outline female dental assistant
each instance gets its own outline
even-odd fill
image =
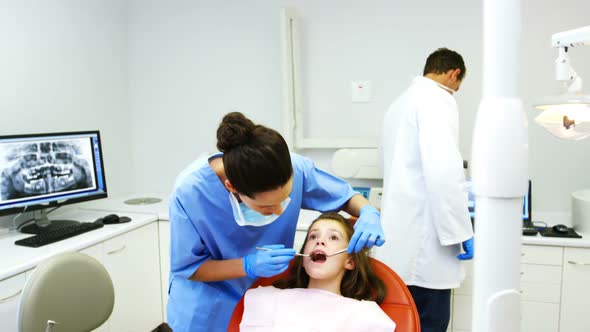
[[[175,332],[196,331],[225,331],[235,305],[256,278],[273,276],[286,270],[295,253],[292,248],[300,209],[304,208],[323,212],[343,210],[359,218],[348,248],[348,252],[358,252],[364,247],[381,246],[385,241],[377,209],[369,205],[367,200],[352,190],[349,184],[316,168],[309,159],[290,153],[284,140],[276,130],[255,124],[241,113],[234,112],[225,115],[217,131],[217,147],[221,152],[194,162],[178,176],[170,202],[171,244],[171,267],[167,322]],[[269,246],[273,251],[256,250],[256,246]]]

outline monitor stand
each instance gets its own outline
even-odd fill
[[[533,236],[537,235],[538,231],[530,219],[523,219],[523,222],[522,235],[529,236]]]
[[[52,220],[48,219],[45,209],[42,209],[37,217],[34,212],[33,219],[35,221],[30,224],[24,226],[19,229],[20,233],[33,234],[39,234],[75,224],[79,224],[79,221],[69,220]]]

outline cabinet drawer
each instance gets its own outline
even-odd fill
[[[590,249],[578,248],[566,248],[564,256],[563,283],[560,315],[560,332],[571,332],[590,331],[590,315],[588,315],[588,308],[590,304],[589,293],[590,295]]]
[[[571,248],[567,247],[565,251],[564,256],[564,265],[581,265],[590,266],[590,249],[586,248]]]
[[[525,264],[521,264],[521,283],[531,283],[554,284],[561,284],[562,272],[561,267],[557,266],[537,265]]]
[[[539,265],[521,264],[521,285],[520,285],[522,301],[543,302],[554,303],[559,304],[561,295],[561,288],[562,272],[560,266]]]
[[[529,302],[525,301],[521,303],[521,332],[553,332],[558,331],[559,319],[559,305],[547,303]]]
[[[25,285],[26,278],[25,273],[19,274],[0,281],[0,320],[2,328],[2,331],[16,331],[18,303]]]
[[[521,332],[553,332],[558,331],[559,317],[559,304],[521,301]],[[471,331],[472,313],[472,296],[454,296],[453,303],[453,332]]]
[[[561,284],[553,284],[531,283],[521,283],[521,298],[523,301],[538,302],[559,304],[561,295]]]
[[[15,276],[10,277],[6,279],[0,280],[0,304],[12,301],[14,299],[18,299],[25,285],[26,278],[24,272]]]
[[[532,264],[551,265],[560,266],[562,265],[563,251],[563,247],[537,246],[527,245],[523,245],[521,251],[522,249],[521,258],[521,263]]]

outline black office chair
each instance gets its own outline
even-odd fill
[[[68,252],[50,258],[38,266],[27,281],[20,300],[18,309],[17,324],[19,332],[70,332],[91,331],[102,325],[111,315],[114,304],[114,290],[112,281],[107,271],[99,261],[87,255],[76,252]]]

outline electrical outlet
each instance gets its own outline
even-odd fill
[[[371,85],[370,81],[351,81],[351,97],[353,103],[366,103],[371,101]]]

